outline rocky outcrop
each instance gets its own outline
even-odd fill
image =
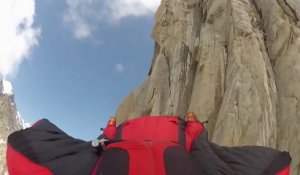
[[[156,22],[152,35],[155,42],[154,56],[149,73],[144,82],[126,98],[119,108],[116,114],[119,122],[141,115],[176,115],[183,116],[189,111],[195,112],[200,120],[206,124],[212,141],[222,145],[232,146],[243,145],[261,145],[289,151],[293,156],[292,174],[296,175],[300,174],[300,54],[300,1],[295,0],[177,0],[163,0],[156,14]]]
[[[15,103],[13,94],[9,93],[6,92],[3,81],[6,81],[1,79],[0,80],[0,174],[3,175],[7,173],[6,162],[6,156],[5,158],[6,152],[6,140],[9,134],[17,130],[19,130],[23,128],[23,124],[24,122],[21,117],[19,113],[17,112],[16,105]]]

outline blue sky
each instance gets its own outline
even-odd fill
[[[148,2],[144,0],[105,0],[98,2],[91,0],[68,0],[64,1],[46,0],[40,1],[24,0],[35,4],[34,13],[27,14],[29,17],[20,21],[15,34],[21,30],[28,31],[24,34],[26,41],[21,50],[14,46],[20,41],[11,39],[11,53],[21,53],[10,57],[10,52],[0,52],[0,70],[1,76],[11,81],[13,85],[17,107],[26,122],[33,122],[41,118],[47,118],[69,134],[77,138],[88,140],[96,138],[100,133],[100,127],[104,127],[109,116],[114,115],[118,107],[126,96],[144,80],[148,73],[153,53],[154,42],[151,38],[151,33],[154,23],[154,12],[160,2]],[[2,35],[0,43],[4,44],[7,35]],[[1,34],[7,31],[0,29]],[[32,23],[29,22],[32,17]]]

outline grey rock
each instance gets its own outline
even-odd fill
[[[2,79],[0,79],[0,174],[3,175],[7,173],[6,162],[6,143],[8,135],[13,132],[19,130],[23,128],[22,121],[20,121],[19,115],[17,111],[16,105],[14,99],[14,95],[3,94],[3,86]]]
[[[205,122],[209,131],[211,140],[221,145],[231,146],[246,145],[261,145],[289,151],[293,157],[292,168],[292,175],[300,174],[299,166],[300,161],[300,35],[299,17],[300,11],[300,1],[296,0],[205,0],[163,0],[156,14],[156,23],[153,30],[152,36],[155,42],[154,54],[149,74],[141,85],[128,96],[120,106],[116,114],[120,123],[128,119],[143,115],[175,115],[184,117],[189,110],[195,112],[200,120]]]

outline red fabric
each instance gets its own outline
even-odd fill
[[[130,158],[129,167],[129,175],[166,175],[165,171],[164,162],[164,151],[169,147],[174,146],[178,146],[180,145],[174,143],[168,142],[163,142],[141,141],[123,141],[118,143],[110,144],[107,148],[107,149],[114,148],[120,148],[126,150],[128,153]]]
[[[6,158],[7,160],[7,164],[9,175],[52,175],[51,171],[44,167],[36,164],[31,161],[18,152],[9,144],[8,143],[7,150]]]
[[[288,166],[285,168],[280,172],[275,175],[290,175],[290,166]]]
[[[134,119],[128,121],[123,124],[121,140],[142,140],[163,141],[178,142],[178,117],[163,116],[163,117],[150,116],[148,117],[142,117]]]
[[[97,171],[99,167],[103,157],[101,156],[98,160],[93,170],[91,175],[96,175]]]
[[[111,125],[109,123],[103,131],[104,136],[109,139],[113,139],[115,136],[117,132],[117,129],[115,125]]]
[[[195,137],[199,136],[204,129],[204,126],[198,121],[187,121],[185,129],[186,141],[186,148],[189,153],[191,148],[192,142],[197,138]]]

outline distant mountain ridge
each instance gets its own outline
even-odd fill
[[[13,90],[10,82],[6,80],[2,79],[0,79],[0,174],[3,175],[8,172],[7,171],[5,154],[6,156],[6,141],[9,134],[15,131],[25,128],[27,125],[22,118],[20,114],[17,110],[16,103],[15,105]]]

